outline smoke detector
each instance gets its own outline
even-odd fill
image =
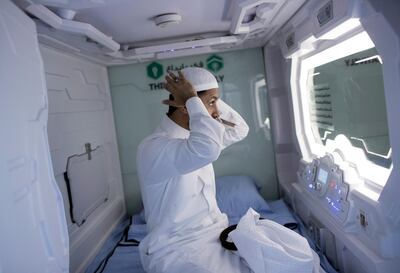
[[[181,22],[182,18],[178,13],[169,13],[165,14],[157,15],[154,19],[155,24],[160,27],[163,28],[169,25],[178,24]]]

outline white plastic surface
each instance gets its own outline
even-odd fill
[[[85,35],[96,42],[112,51],[117,51],[120,49],[120,45],[111,38],[107,36],[91,25],[86,23],[63,19],[44,6],[37,4],[32,4],[25,9],[32,14],[39,18],[44,22],[54,28],[65,31],[81,35]]]
[[[275,34],[306,0],[242,0],[222,1],[204,0],[195,2],[182,0],[176,0],[172,3],[165,1],[157,1],[155,6],[146,0],[124,1],[104,1],[82,0],[58,1],[38,0],[13,0],[22,7],[41,19],[36,22],[44,21],[46,26],[38,29],[41,35],[40,41],[56,48],[66,48],[74,54],[107,65],[114,65],[143,62],[152,59],[164,59],[237,49],[260,47]],[[152,19],[159,14],[178,13],[182,16],[183,23],[166,29],[158,27]],[[60,10],[75,10],[76,14],[73,20],[64,20],[71,15],[64,16]],[[238,29],[238,33],[245,33],[242,35],[221,36],[230,32],[231,28]],[[174,51],[167,51],[171,43],[178,44]],[[158,53],[152,50],[162,43],[163,47]],[[145,54],[137,53],[136,48],[140,51],[152,51]],[[256,15],[256,20],[247,21]],[[116,50],[120,47],[115,41],[121,44],[120,51]],[[56,16],[51,11],[58,13],[60,17]],[[85,36],[91,37],[89,42]],[[103,46],[97,46],[97,42]]]
[[[41,45],[40,49],[43,57],[47,84],[49,112],[48,131],[50,148],[54,169],[54,174],[63,196],[70,240],[70,272],[84,272],[87,263],[94,257],[104,241],[118,222],[125,214],[124,197],[119,159],[113,118],[113,114],[106,67],[72,56],[67,53],[53,50]],[[84,224],[79,227],[70,220],[68,194],[64,177],[68,156],[85,153],[85,145],[88,141],[93,148],[101,146],[107,157],[104,173],[109,187],[108,201],[99,205],[98,209],[94,210],[86,220]]]
[[[25,14],[8,1],[1,0],[0,5],[0,116],[0,209],[1,213],[0,234],[0,272],[9,273],[42,272],[54,273],[69,272],[69,255],[68,251],[69,243],[62,197],[54,177],[48,143],[47,130],[48,108],[46,87],[42,60],[38,47],[35,25]]]
[[[248,0],[236,5],[233,13],[230,32],[233,34],[244,34],[264,27],[268,25],[280,11],[281,7],[285,5],[287,1],[265,0]],[[253,10],[255,10],[255,15],[254,19],[249,22],[243,22],[246,21],[246,16],[251,16]]]
[[[383,62],[383,73],[390,142],[392,149],[392,160],[393,164],[389,178],[382,177],[386,183],[377,184],[369,177],[362,176],[358,169],[365,166],[363,162],[350,155],[353,148],[344,138],[338,137],[326,146],[327,152],[338,155],[334,159],[341,163],[340,167],[344,173],[344,182],[350,186],[348,197],[350,205],[348,215],[343,223],[321,210],[322,205],[318,198],[309,194],[300,183],[281,184],[287,199],[298,214],[315,234],[323,230],[331,232],[332,236],[329,240],[320,236],[320,242],[324,249],[328,249],[340,272],[363,273],[381,273],[398,272],[400,252],[400,219],[399,215],[400,202],[398,197],[400,188],[399,179],[399,127],[398,119],[399,113],[399,94],[398,89],[400,85],[399,66],[400,62],[399,33],[398,24],[389,25],[386,16],[398,17],[390,12],[399,9],[398,1],[374,1],[386,9],[386,13],[374,11],[366,0],[355,1],[349,0],[333,1],[334,5],[344,12],[335,13],[335,19],[318,29],[314,23],[316,11],[329,1],[316,1],[309,2],[288,24],[288,28],[283,31],[282,35],[286,37],[294,32],[296,48],[288,50],[285,43],[281,44],[283,54],[292,57],[292,69],[291,82],[297,138],[306,161],[318,155],[314,153],[307,155],[308,145],[304,140],[308,140],[304,132],[308,127],[301,125],[302,115],[298,114],[304,110],[302,105],[297,104],[297,97],[300,91],[297,82],[300,74],[298,69],[302,60],[337,44],[341,44],[350,37],[354,37],[363,29],[351,30],[337,39],[321,41],[315,38],[332,30],[345,19],[351,16],[359,16],[362,27],[368,34],[373,42]],[[301,160],[300,169],[306,164]],[[281,172],[288,170],[278,170],[278,177]],[[314,230],[317,226],[321,230]]]
[[[91,159],[89,160],[87,154],[78,155],[70,158],[68,168],[67,170],[71,192],[71,198],[73,205],[73,216],[78,225],[81,225],[87,218],[98,206],[107,201],[109,192],[109,187],[106,170],[107,170],[107,156],[103,148],[99,147],[95,151],[91,152]]]

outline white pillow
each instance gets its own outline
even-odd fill
[[[242,217],[250,207],[259,212],[272,212],[271,208],[259,193],[259,189],[254,180],[248,176],[223,176],[216,178],[216,194],[218,206],[222,212],[227,214],[229,218]]]

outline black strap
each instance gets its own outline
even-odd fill
[[[237,225],[231,225],[222,231],[219,237],[222,247],[224,247],[224,248],[232,251],[236,251],[238,250],[235,244],[232,242],[227,241],[229,233],[234,230],[236,229]],[[297,229],[298,225],[297,223],[291,222],[289,223],[285,223],[283,226],[292,230],[293,230]],[[266,218],[261,218],[261,217],[258,219],[263,220]]]
[[[234,230],[236,229],[237,225],[233,225],[228,227],[222,231],[219,237],[222,247],[224,247],[226,249],[233,251],[237,251],[237,247],[236,246],[233,242],[229,242],[227,241],[229,233]]]
[[[290,223],[286,223],[282,226],[286,226],[285,227],[290,229],[293,230],[297,229],[298,225],[297,223],[293,222],[288,222]]]
[[[70,180],[68,174],[68,170],[69,162],[72,157],[86,155],[84,154],[88,154],[90,161],[90,152],[93,152],[97,150],[101,146],[97,146],[95,149],[91,149],[90,147],[90,143],[88,143],[84,145],[86,146],[88,144],[88,148],[85,153],[80,154],[76,154],[72,155],[67,158],[66,170],[63,174],[67,189],[68,197],[70,208],[70,214],[71,222],[79,227],[84,223],[85,223],[86,219],[83,219],[81,223],[79,223],[74,219],[73,210],[73,202],[71,189]],[[107,198],[106,197],[104,202],[105,202],[109,199]]]
[[[132,222],[132,218],[130,218],[130,222],[128,226],[125,229],[120,239],[110,252],[107,255],[100,263],[94,272],[95,273],[102,273],[106,267],[109,260],[113,255],[117,247],[127,247],[138,246],[140,242],[134,239],[127,239],[128,233]]]
[[[67,190],[69,203],[69,208],[70,216],[72,223],[77,224],[77,223],[74,218],[73,211],[73,206],[72,195],[71,191],[70,182],[67,171],[65,171],[64,174],[64,179],[66,183]]]

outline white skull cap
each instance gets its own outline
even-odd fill
[[[181,70],[182,73],[186,79],[187,80],[191,83],[194,88],[196,92],[203,91],[211,89],[218,88],[218,83],[214,75],[207,70],[203,68],[193,67],[188,67]]]

